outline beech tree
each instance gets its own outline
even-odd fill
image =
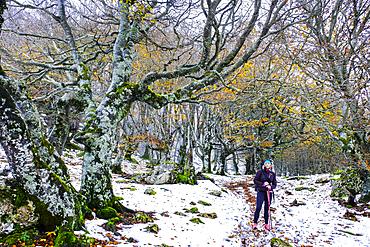
[[[127,115],[133,102],[141,101],[157,109],[171,103],[196,102],[206,95],[228,86],[230,77],[247,63],[265,52],[269,45],[259,48],[265,41],[272,42],[281,31],[294,23],[296,10],[301,5],[293,1],[281,0],[261,1],[190,1],[121,1],[87,0],[76,3],[67,0],[49,1],[13,1],[9,4],[1,34],[24,41],[22,51],[5,42],[0,48],[2,54],[0,123],[1,145],[5,151],[14,177],[24,189],[48,206],[47,210],[60,221],[54,223],[66,229],[57,237],[63,239],[82,223],[80,219],[87,208],[96,209],[98,213],[109,207],[121,212],[128,210],[121,205],[114,195],[111,182],[112,153],[116,145],[116,130],[118,125]],[[58,153],[70,135],[66,133],[63,123],[64,115],[73,109],[82,120],[84,126],[73,138],[84,146],[84,151],[81,188],[78,194],[69,183],[68,172]],[[157,67],[143,74],[134,69],[135,47],[151,44],[167,54]],[[46,100],[56,96],[59,107],[56,124],[52,134],[47,136],[34,100]],[[97,87],[98,76],[95,61],[109,62],[101,76],[108,80],[103,82],[109,84],[102,98],[94,98],[93,89]],[[158,80],[170,80],[178,84],[178,88],[162,94],[154,91],[152,85]],[[51,91],[41,97],[30,97],[31,86],[35,87],[46,85]],[[27,26],[32,22],[32,17],[38,19],[35,23],[50,23],[47,29],[33,29]],[[1,1],[1,10],[5,9],[5,2]]]
[[[369,113],[369,52],[369,44],[368,40],[370,24],[370,3],[366,1],[338,0],[334,1],[318,0],[307,5],[303,8],[311,11],[306,13],[308,18],[300,25],[295,26],[293,32],[297,34],[290,40],[286,40],[286,44],[290,45],[290,56],[299,67],[304,75],[301,76],[301,83],[297,90],[300,94],[300,102],[305,112],[305,121],[315,128],[318,132],[323,131],[341,145],[344,152],[355,164],[369,164],[369,152],[370,148],[368,127]]]

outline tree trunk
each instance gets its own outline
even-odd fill
[[[0,114],[1,118],[0,125],[0,142],[8,158],[8,162],[15,180],[20,187],[39,200],[41,207],[45,208],[45,213],[49,218],[45,224],[47,230],[54,230],[57,225],[61,225],[63,230],[72,231],[79,228],[79,225],[83,223],[82,218],[81,206],[75,190],[70,184],[66,167],[61,159],[56,160],[53,147],[46,140],[39,128],[31,129],[27,129],[34,127],[37,122],[38,113],[27,95],[22,95],[22,84],[18,84],[9,80],[8,78],[1,76],[0,91]],[[18,98],[17,102],[13,101]]]
[[[212,144],[209,144],[209,148],[207,148],[205,149],[204,162],[203,166],[206,168],[206,172],[208,173],[212,173],[211,160],[212,156],[211,158],[212,152]]]
[[[122,163],[124,160],[124,152],[123,148],[119,147],[118,148],[118,152],[117,156],[114,161],[112,165],[112,173],[118,174],[122,174],[123,173],[122,168]]]
[[[227,170],[226,172],[227,167],[226,160],[227,157],[225,152],[222,150],[221,149],[220,160],[220,164],[221,164],[220,168],[218,172],[218,174],[223,176],[226,175]]]
[[[114,195],[111,181],[112,151],[115,147],[116,141],[116,132],[118,125],[127,115],[131,105],[139,94],[138,88],[133,84],[129,83],[132,69],[132,58],[133,38],[130,34],[135,35],[131,31],[127,10],[129,6],[126,2],[118,2],[120,13],[120,22],[119,31],[113,49],[113,67],[112,82],[105,96],[96,110],[86,121],[87,123],[82,132],[77,135],[75,140],[85,145],[85,151],[82,170],[81,187],[80,193],[86,198],[86,202],[89,208],[103,209],[109,207],[115,208],[118,212],[131,211],[121,205]]]
[[[150,150],[147,144],[146,146],[145,144],[144,153],[141,157],[142,159],[149,160],[150,158],[150,154],[149,150]]]
[[[180,145],[179,154],[179,165],[176,170],[177,177],[176,182],[183,183],[193,184],[197,184],[197,178],[195,173],[195,169],[193,163],[193,156],[191,144],[189,138],[188,132],[189,132],[188,126],[184,126],[184,130],[181,134],[182,140],[182,144]]]
[[[238,175],[239,173],[239,167],[238,166],[235,152],[232,153],[233,157],[233,162],[235,170],[235,174]]]
[[[122,103],[119,97],[111,99],[105,97],[95,113],[95,117],[90,120],[82,133],[79,133],[75,140],[85,145],[85,152],[83,162],[80,194],[85,196],[87,205],[91,209],[103,209],[107,207],[111,207],[115,209],[119,212],[127,211],[117,200],[114,195],[111,180],[111,176],[110,172],[112,165],[112,156],[116,141],[116,131],[119,121],[123,119],[126,116],[131,104]]]

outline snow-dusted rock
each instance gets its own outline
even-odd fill
[[[175,181],[176,177],[174,172],[174,165],[171,163],[165,163],[158,166],[157,166],[150,172],[142,174],[142,175],[135,179],[137,181],[144,180],[146,183],[155,185],[172,183]]]
[[[355,199],[356,195],[361,194],[359,202],[365,203],[370,201],[370,172],[365,168],[348,168],[342,172],[340,178],[332,180],[332,196],[335,197],[349,196],[349,202]]]

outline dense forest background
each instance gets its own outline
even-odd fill
[[[171,163],[183,182],[195,183],[194,162],[201,163],[203,172],[222,174],[229,172],[251,174],[261,167],[261,161],[266,158],[273,159],[278,175],[316,174],[351,166],[369,166],[369,33],[370,3],[366,1],[344,0],[316,0],[194,1],[88,0],[76,1],[60,0],[54,1],[44,0],[2,1],[1,57],[0,112],[1,147],[5,150],[14,177],[28,191],[53,208],[66,229],[75,229],[80,223],[71,220],[71,215],[84,215],[88,210],[112,207],[119,211],[127,210],[115,199],[111,186],[110,172],[119,173],[122,159],[132,160],[132,154],[137,151],[150,162],[150,167]],[[79,194],[71,188],[67,171],[60,157],[63,149],[82,148],[84,157],[81,189]],[[57,200],[51,199],[53,192],[61,197]],[[42,177],[43,186],[39,186]]]

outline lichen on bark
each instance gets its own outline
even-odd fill
[[[60,160],[54,164],[63,169],[57,170],[62,177],[57,174],[50,166],[47,162],[55,162],[45,159],[51,154],[48,152],[53,150],[46,141],[41,141],[36,144],[34,141],[42,140],[41,135],[37,136],[37,132],[29,133],[27,123],[33,123],[30,118],[31,114],[23,114],[22,109],[26,109],[26,103],[18,102],[23,99],[26,101],[27,97],[20,94],[16,105],[15,100],[17,95],[11,86],[16,85],[16,82],[11,82],[9,78],[0,77],[0,134],[3,138],[0,139],[0,143],[6,154],[14,178],[18,185],[31,197],[35,197],[39,201],[38,205],[43,207],[46,212],[50,213],[50,218],[46,221],[55,222],[71,230],[78,228],[79,220],[81,213],[81,207],[76,192],[69,182],[69,178],[63,170],[65,164]]]

